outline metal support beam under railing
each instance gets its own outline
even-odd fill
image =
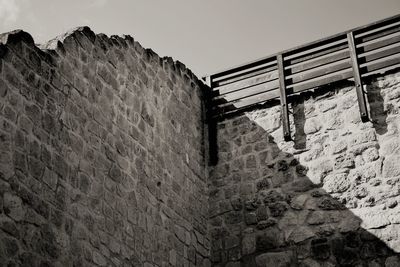
[[[364,123],[365,122],[369,120],[368,115],[366,101],[360,72],[358,60],[356,46],[353,32],[348,32],[347,37],[349,47],[349,51],[353,70],[353,74],[354,78],[357,97],[360,113],[361,119]]]
[[[284,61],[282,54],[278,54],[277,57],[277,61],[279,77],[280,102],[281,104],[281,114],[282,118],[283,132],[284,140],[286,141],[290,141],[291,139],[290,129],[289,118],[289,114],[287,100],[286,87],[285,82]]]

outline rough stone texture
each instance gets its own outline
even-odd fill
[[[218,164],[208,168],[206,162],[207,133],[204,121],[204,85],[181,63],[159,57],[149,49],[144,49],[130,37],[96,35],[87,28],[78,28],[38,48],[30,35],[20,30],[0,36],[0,263],[5,266],[318,266],[398,266],[400,247],[400,144],[399,136],[400,74],[395,72],[370,79],[367,86],[371,122],[361,123],[354,88],[343,84],[294,97],[290,100],[292,113],[290,120],[294,142],[283,142],[279,106],[268,106],[218,123]]]
[[[17,31],[0,35],[0,266],[203,266],[207,266],[209,251],[209,240],[207,236],[207,201],[203,113],[203,85],[184,65],[169,58],[161,58],[149,49],[144,49],[130,37],[96,35],[85,27],[70,32],[38,48],[28,33]]]
[[[210,169],[210,206],[216,207],[210,214],[210,222],[218,220],[218,224],[209,224],[211,233],[222,233],[218,235],[211,235],[211,253],[225,256],[211,259],[215,266],[223,266],[233,260],[230,256],[231,248],[216,245],[226,236],[235,236],[241,240],[241,262],[247,266],[324,266],[399,266],[399,257],[394,255],[400,252],[400,208],[397,203],[400,199],[400,116],[400,73],[395,72],[371,78],[367,84],[369,109],[371,113],[371,121],[363,124],[360,120],[355,89],[345,84],[336,85],[292,98],[290,110],[294,110],[290,118],[293,141],[284,143],[280,119],[280,107],[271,105],[218,123],[218,164]],[[226,207],[223,203],[233,203]],[[233,225],[231,215],[235,218]]]

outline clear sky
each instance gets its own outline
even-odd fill
[[[22,29],[29,32],[37,43],[42,43],[74,27],[88,25],[95,33],[118,34],[130,34],[144,46],[151,48],[161,56],[170,56],[183,62],[199,76],[205,75],[259,58],[283,50],[377,20],[400,13],[400,0],[0,0],[0,33],[15,29]]]

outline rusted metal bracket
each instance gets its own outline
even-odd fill
[[[289,120],[289,114],[287,100],[286,87],[285,82],[284,63],[282,54],[278,54],[277,57],[277,61],[279,77],[280,100],[281,106],[281,111],[283,130],[283,136],[285,141],[290,141],[291,139]]]
[[[359,108],[362,122],[365,122],[369,120],[367,109],[365,94],[364,94],[362,81],[360,73],[359,64],[357,56],[357,52],[355,42],[354,36],[353,32],[349,32],[348,34],[347,32],[347,38],[349,47],[349,51],[351,59],[356,90]]]

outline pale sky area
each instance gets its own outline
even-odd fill
[[[0,33],[16,29],[22,29],[30,33],[37,43],[42,43],[74,27],[88,25],[95,33],[118,34],[129,34],[146,47],[151,48],[161,56],[169,56],[181,61],[199,76],[208,74],[257,59],[308,42],[400,13],[400,0],[246,0],[73,0],[0,0]]]

